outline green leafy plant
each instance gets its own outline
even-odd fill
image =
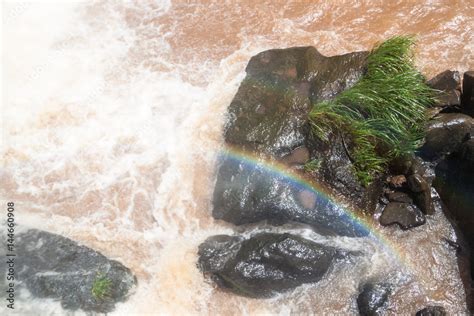
[[[102,300],[110,295],[110,293],[112,282],[109,278],[104,275],[100,274],[98,274],[95,279],[93,283],[92,289],[91,291],[93,296],[97,299]]]
[[[353,87],[343,92],[334,99],[315,104],[309,115],[313,132],[323,140],[327,140],[328,135],[333,131],[338,131],[350,136],[352,143],[351,156],[356,175],[365,186],[372,181],[375,174],[382,171],[387,163],[393,159],[414,151],[419,145],[423,137],[424,124],[426,120],[425,109],[434,102],[435,91],[425,84],[425,78],[415,69],[413,57],[414,38],[409,36],[396,36],[375,47],[367,58],[367,72]]]

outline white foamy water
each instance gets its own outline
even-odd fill
[[[265,49],[312,44],[325,54],[332,55],[370,48],[375,42],[399,33],[419,33],[419,65],[428,76],[451,67],[462,71],[474,67],[474,32],[468,27],[473,20],[472,4],[459,2],[433,2],[413,5],[402,2],[386,4],[349,2],[343,6],[325,3],[303,4],[299,2],[240,4],[196,4],[189,2],[106,2],[91,3],[21,4],[10,2],[3,4],[3,71],[2,130],[2,201],[13,200],[17,206],[17,220],[20,224],[47,230],[76,240],[131,268],[138,279],[138,287],[127,302],[118,304],[112,315],[193,314],[225,314],[354,313],[357,288],[364,280],[386,276],[398,284],[388,310],[394,314],[410,314],[430,303],[445,306],[450,313],[465,313],[465,298],[453,249],[447,248],[441,239],[452,235],[452,228],[442,214],[437,214],[425,225],[406,233],[394,227],[383,229],[383,234],[397,246],[397,251],[366,239],[356,240],[345,238],[326,239],[305,231],[306,237],[345,248],[361,250],[361,255],[337,266],[318,284],[304,286],[270,300],[257,300],[240,297],[220,290],[200,273],[196,266],[198,245],[210,235],[233,232],[233,226],[212,220],[210,214],[216,157],[223,143],[222,130],[226,109],[244,76],[244,68],[250,57]],[[62,315],[66,313],[56,301],[32,299],[22,292],[16,314]],[[393,253],[403,253],[401,263]]]

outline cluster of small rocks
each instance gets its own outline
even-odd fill
[[[426,215],[433,215],[435,211],[432,196],[433,192],[432,183],[436,187],[445,203],[449,198],[449,194],[445,194],[445,190],[438,190],[445,177],[438,170],[446,165],[446,161],[461,153],[461,160],[469,160],[469,153],[473,152],[474,120],[471,116],[474,112],[474,101],[472,96],[474,87],[474,71],[464,73],[463,84],[459,72],[447,70],[434,77],[427,84],[438,91],[436,103],[429,110],[430,119],[427,124],[425,142],[416,155],[409,156],[392,163],[390,170],[392,174],[387,179],[384,194],[380,200],[384,210],[380,218],[380,223],[385,226],[396,224],[405,230],[422,225],[426,222]],[[466,188],[473,185],[461,179],[457,179],[455,182]],[[454,212],[460,208],[456,205]]]

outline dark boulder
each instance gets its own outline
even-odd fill
[[[137,283],[130,270],[117,261],[109,259],[97,252],[87,247],[83,246],[65,237],[34,229],[30,229],[25,232],[17,234],[15,241],[17,254],[15,267],[16,275],[21,287],[25,287],[34,297],[43,298],[51,298],[60,300],[63,308],[73,310],[81,309],[85,311],[89,311],[105,313],[113,310],[116,303],[126,299],[131,288]],[[102,290],[98,290],[94,287],[100,284],[96,282],[102,282]]]
[[[435,89],[445,91],[457,89],[460,89],[460,84],[461,82],[460,77],[460,73],[457,71],[447,70],[443,72],[438,74],[427,82],[428,83],[426,84]]]
[[[459,150],[441,161],[435,168],[436,177],[432,184],[438,192],[442,200],[446,205],[450,214],[456,221],[459,227],[472,249],[474,249],[474,230],[471,228],[474,227],[474,139],[470,139],[462,144]],[[471,275],[474,275],[474,264],[471,263]],[[474,257],[471,255],[471,262],[474,262]]]
[[[427,127],[427,131],[425,139],[425,143],[420,150],[425,159],[434,160],[457,150],[463,141],[465,141],[470,133],[474,123],[473,119],[469,116],[458,113],[442,113],[429,122]]]
[[[421,211],[415,205],[406,203],[396,202],[390,202],[384,209],[382,214],[380,217],[380,223],[385,226],[397,224],[404,230],[422,225],[425,223],[425,217]]]
[[[433,78],[426,83],[433,88],[439,90],[439,92],[436,97],[437,97],[437,101],[433,106],[439,107],[460,106],[460,75],[458,71],[446,70]]]
[[[245,160],[237,159],[229,155],[224,158],[220,167],[214,191],[214,200],[213,217],[239,225],[266,220],[274,224],[283,224],[287,222],[297,222],[310,225],[321,233],[328,234],[335,234],[354,237],[368,235],[367,230],[350,216],[342,205],[330,199],[324,191],[317,191],[290,176],[280,173],[262,163],[250,163]]]
[[[361,316],[370,316],[381,315],[385,314],[388,302],[389,296],[392,291],[392,285],[385,283],[366,283],[363,287],[360,293],[357,298],[357,305]]]
[[[313,47],[295,47],[286,49],[275,49],[262,52],[251,58],[246,69],[247,75],[240,86],[228,109],[228,120],[225,130],[225,140],[227,144],[237,145],[241,149],[259,153],[269,154],[274,157],[280,158],[300,146],[304,145],[309,132],[308,114],[311,108],[310,96],[319,101],[330,98],[350,87],[362,76],[365,65],[366,52],[351,53],[342,56],[326,57],[322,55]]]
[[[463,78],[462,100],[461,103],[462,111],[467,114],[471,116],[474,116],[474,71],[469,71],[464,73]]]
[[[246,151],[262,153],[279,158],[290,153],[292,149],[304,145],[309,129],[307,122],[307,115],[310,109],[310,105],[307,91],[301,91],[295,86],[279,82],[275,83],[275,87],[260,83],[254,79],[245,78],[228,109],[228,121],[225,133],[225,139],[228,144],[236,145]]]
[[[266,298],[293,288],[305,283],[310,283],[319,281],[332,265],[334,260],[342,256],[336,249],[321,245],[294,235],[286,234],[261,233],[248,239],[232,236],[216,236],[208,238],[199,248],[199,256],[198,265],[203,273],[210,274],[219,286],[229,289],[237,294],[257,298]]]
[[[346,143],[340,134],[335,134],[329,143],[312,137],[308,117],[312,103],[329,99],[353,85],[365,72],[367,51],[331,57],[322,56],[314,47],[296,47],[294,48],[269,50],[252,57],[246,69],[247,74],[229,107],[224,137],[227,148],[232,149],[221,157],[213,199],[213,216],[239,225],[264,220],[280,223],[291,221],[299,222],[347,236],[361,236],[359,225],[351,222],[350,218],[337,202],[331,202],[327,196],[343,196],[361,209],[369,211],[374,210],[382,188],[376,181],[366,189],[360,184],[354,172],[347,148],[351,143]],[[285,170],[266,167],[277,162],[286,165],[285,169],[304,170],[324,186],[332,189],[319,193],[284,175]],[[318,168],[308,170],[302,166],[309,161],[317,161]]]
[[[447,314],[445,308],[441,306],[429,306],[421,310],[416,313],[416,316],[446,316]]]

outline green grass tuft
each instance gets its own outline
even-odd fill
[[[92,288],[91,292],[95,299],[102,300],[110,295],[110,291],[112,283],[110,279],[105,276],[101,274],[98,274],[95,279]]]
[[[362,184],[367,185],[372,181],[375,174],[381,172],[389,161],[393,159],[414,151],[420,144],[423,137],[424,124],[426,120],[425,109],[434,102],[435,91],[425,84],[425,78],[415,69],[413,57],[414,38],[407,36],[398,36],[388,40],[373,49],[367,59],[367,73],[351,88],[343,92],[333,100],[322,102],[314,105],[309,115],[313,132],[325,141],[331,131],[343,131],[351,136],[353,143],[351,157],[354,162],[355,171]]]
[[[304,171],[308,172],[312,172],[316,171],[320,168],[321,164],[321,160],[319,159],[314,159],[305,163],[303,167]]]

